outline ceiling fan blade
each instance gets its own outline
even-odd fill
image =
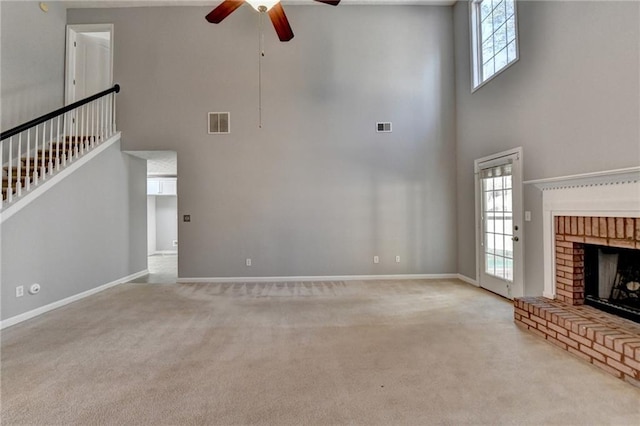
[[[268,13],[280,40],[280,41],[285,42],[291,40],[294,36],[293,32],[291,28],[281,3],[276,3],[269,11]]]
[[[226,0],[218,6],[207,15],[206,18],[207,22],[218,24],[243,4],[245,0]]]
[[[326,4],[334,6],[337,6],[340,2],[340,0],[315,0],[315,1]]]

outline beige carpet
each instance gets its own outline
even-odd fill
[[[2,335],[2,424],[108,424],[131,425],[229,424],[316,425],[351,424],[365,425],[472,424],[640,424],[640,390],[610,376],[515,327],[510,302],[458,281],[346,282],[254,284],[126,284],[5,330]]]

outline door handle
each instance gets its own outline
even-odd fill
[[[520,240],[519,239],[517,236],[513,236],[512,239],[512,241],[516,242]]]

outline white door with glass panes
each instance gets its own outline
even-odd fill
[[[480,286],[495,293],[510,299],[523,296],[522,221],[522,177],[521,166],[522,152],[520,148],[480,159],[475,161],[477,212],[476,216],[478,234],[477,239],[478,276]]]

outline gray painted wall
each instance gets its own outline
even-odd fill
[[[524,150],[524,179],[528,180],[606,170],[640,165],[640,57],[640,5],[636,2],[519,2],[520,61],[473,94],[470,87],[469,18],[467,2],[460,1],[454,7],[456,62],[458,241],[458,272],[475,278],[475,247],[469,236],[474,235],[474,207],[473,160],[520,145]],[[524,209],[532,212],[533,220],[525,225],[525,293],[541,295],[543,282],[541,192],[528,185],[524,192]]]
[[[146,269],[146,161],[120,152],[120,143],[116,143],[98,156],[64,179],[2,224],[2,266],[1,287],[3,320],[108,283]],[[34,282],[43,286],[39,294],[30,296],[26,290]],[[25,297],[15,299],[15,287],[19,285],[25,285]]]
[[[0,51],[1,59],[0,80],[1,116],[0,125],[3,131],[61,107],[64,99],[64,70],[66,9],[61,2],[48,2],[49,12],[45,13],[40,10],[37,1],[1,1],[0,6],[1,10],[0,33]]]
[[[190,7],[68,10],[68,23],[115,23],[115,80],[124,88],[118,99],[119,126],[125,135],[124,150],[172,150],[178,152],[179,215],[190,214],[193,222],[179,224],[180,253],[179,276],[183,277],[335,275],[456,272],[456,201],[453,33],[452,7],[403,6],[355,6],[335,8],[319,5],[286,7],[296,36],[290,43],[279,43],[270,24],[265,26],[265,56],[263,64],[263,129],[258,129],[258,15],[245,5],[219,25],[208,24],[204,18],[211,8]],[[205,121],[208,111],[231,111],[231,135],[208,136]],[[375,121],[393,121],[393,134],[376,134]],[[253,267],[245,267],[245,258],[253,258]],[[380,255],[381,263],[374,266],[372,256]],[[403,262],[395,264],[395,256],[400,255]]]
[[[156,196],[147,196],[147,252],[150,256],[156,252],[157,239],[156,236]]]
[[[156,196],[156,251],[176,251],[178,248],[173,246],[173,241],[178,239],[177,228],[177,215],[178,203],[177,196]]]

